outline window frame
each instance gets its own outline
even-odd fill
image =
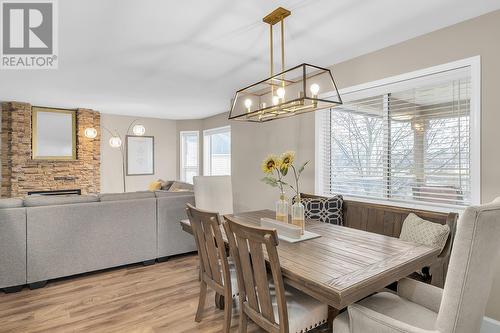
[[[211,147],[210,142],[207,142],[207,137],[216,134],[229,132],[231,140],[232,139],[231,134],[231,125],[224,126],[208,129],[203,130],[203,176],[211,176]],[[229,143],[232,145],[232,142]],[[231,151],[230,156],[231,158]],[[230,172],[231,175],[231,169]]]
[[[199,135],[200,137],[200,131],[194,130],[189,130],[187,131],[180,131],[179,137],[180,145],[180,156],[179,160],[180,164],[180,173],[179,177],[181,181],[186,182],[187,182],[184,171],[187,168],[193,168],[191,167],[186,167],[185,164],[184,141],[183,139],[184,135],[196,135],[197,140],[197,148],[196,152],[197,164],[196,168],[197,176],[201,175],[200,174],[200,140]]]
[[[448,71],[468,67],[470,68],[471,89],[470,108],[470,164],[471,202],[473,205],[480,204],[481,200],[481,56],[476,56],[431,67],[402,74],[349,87],[339,90],[340,95],[358,92],[365,90],[371,90],[386,85],[398,83]],[[324,177],[322,165],[322,139],[321,132],[323,112],[330,112],[330,109],[316,112],[315,119],[315,193],[322,196],[323,181]],[[345,199],[378,204],[388,204],[408,208],[412,208],[443,212],[457,211],[458,212],[462,211],[465,207],[452,206],[448,205],[437,205],[422,203],[407,203],[378,198],[370,199],[354,196],[344,196]],[[323,94],[320,94],[321,98],[327,98],[332,92],[327,92]]]

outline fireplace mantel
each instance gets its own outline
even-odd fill
[[[98,193],[100,189],[100,113],[92,110],[82,109],[76,109],[77,133],[77,160],[72,161],[50,160],[32,160],[31,133],[31,113],[32,107],[30,103],[10,102],[3,102],[2,107],[1,162],[2,183],[1,188],[1,197],[24,197],[30,192],[37,191],[81,189],[82,194]],[[99,135],[93,139],[86,138],[84,132],[89,126],[97,129]]]

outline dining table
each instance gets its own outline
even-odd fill
[[[319,237],[294,243],[280,240],[277,248],[283,278],[285,283],[305,293],[329,306],[329,325],[336,315],[344,308],[433,263],[440,252],[439,248],[401,240],[396,238],[347,227],[306,219],[305,230],[319,235]],[[275,213],[270,210],[255,211],[224,215],[235,221],[252,226],[260,226],[261,217],[275,219]],[[180,225],[184,231],[192,233],[189,220],[183,220]],[[228,242],[222,227],[223,238]]]

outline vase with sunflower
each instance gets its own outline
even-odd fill
[[[301,228],[302,232],[300,233],[304,234],[305,228],[305,208],[301,201],[299,185],[300,177],[305,168],[308,163],[308,160],[304,163],[297,169],[294,164],[295,156],[295,152],[287,152],[282,155],[281,159],[288,162],[282,164],[286,166],[285,176],[288,172],[289,167],[292,171],[295,182],[295,186],[289,185],[291,189],[295,192],[293,203],[291,209],[291,216],[292,220],[291,223]]]
[[[282,171],[282,160],[275,155],[270,155],[262,162],[262,171],[268,175],[261,180],[269,185],[274,187],[278,187],[280,191],[280,196],[278,200],[275,205],[276,216],[276,220],[286,223],[288,223],[289,204],[285,196],[284,187],[288,185],[284,182],[283,177],[285,176]]]

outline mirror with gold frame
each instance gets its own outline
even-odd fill
[[[76,112],[72,110],[38,107],[32,107],[32,160],[76,160]]]

